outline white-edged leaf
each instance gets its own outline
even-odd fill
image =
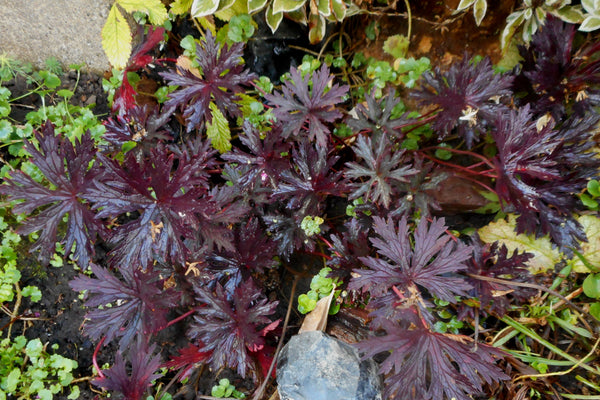
[[[226,118],[216,105],[212,101],[209,105],[212,117],[212,121],[206,124],[207,128],[206,129],[207,135],[210,140],[213,147],[221,153],[225,153],[231,149],[231,134],[229,124]]]
[[[253,13],[263,8],[264,8],[267,3],[268,0],[249,0],[248,3],[248,13]]]
[[[580,31],[587,32],[593,31],[599,28],[600,28],[600,16],[592,15],[590,15],[585,18],[579,28]]]
[[[591,14],[595,14],[598,10],[598,1],[594,0],[581,0],[581,4],[583,8],[587,13]]]
[[[220,6],[218,11],[213,14],[218,18],[223,21],[230,21],[234,16],[244,14],[248,14],[247,0],[221,0]]]
[[[476,0],[476,1],[473,8],[473,12],[474,16],[477,26],[478,26],[482,23],[481,22],[485,16],[487,11],[487,0]]]
[[[329,0],[317,0],[317,8],[319,13],[324,16],[327,17],[331,15],[331,11],[330,2]]]
[[[507,248],[510,254],[517,248],[520,252],[528,252],[534,255],[527,263],[530,272],[537,273],[553,268],[556,264],[562,260],[562,256],[558,249],[554,248],[548,236],[536,239],[534,235],[517,234],[515,230],[516,224],[516,216],[510,214],[507,221],[506,219],[493,222],[481,228],[478,232],[481,239],[484,243],[491,243],[498,241],[500,245],[504,244]]]
[[[267,24],[271,29],[272,33],[276,33],[275,32],[278,28],[283,18],[283,14],[282,12],[276,13],[273,11],[273,6],[274,5],[270,4],[266,11],[265,16],[265,17]]]
[[[337,21],[341,21],[345,18],[347,9],[346,5],[344,1],[345,0],[331,0],[331,7],[333,14],[337,20]]]
[[[508,43],[511,40],[519,26],[521,25],[524,19],[523,12],[516,12],[509,15],[506,20],[507,23],[502,33],[501,38],[501,48],[503,52],[506,51]]]
[[[184,14],[190,10],[193,0],[176,0],[171,4],[170,8],[170,12],[176,15],[180,15]]]
[[[207,16],[213,14],[219,7],[220,0],[194,0],[192,4],[191,10],[191,14],[194,18]]]
[[[113,4],[101,33],[102,39],[102,45],[109,61],[115,69],[122,69],[126,66],[131,53],[132,48],[131,39],[132,41],[129,25],[115,4]]]
[[[316,44],[322,41],[325,35],[326,31],[326,21],[324,17],[318,14],[311,14],[309,17],[309,40],[311,44]]]
[[[575,24],[579,24],[583,21],[584,17],[583,11],[580,6],[567,6],[556,10],[553,14],[558,17],[562,20],[569,23]]]
[[[273,0],[272,7],[273,5],[273,13],[290,12],[298,9],[305,4],[307,0]]]
[[[117,0],[117,3],[125,10],[130,13],[137,11],[147,14],[151,23],[155,25],[162,25],[167,20],[168,16],[167,10],[164,4],[159,0]]]
[[[462,11],[466,9],[475,3],[476,0],[461,0],[456,9],[457,12]]]

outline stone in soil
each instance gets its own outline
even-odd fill
[[[332,337],[320,331],[310,331],[293,336],[280,353],[277,360],[277,378],[278,390],[281,400],[378,400],[382,399],[381,390],[381,381],[377,372],[379,367],[371,358],[361,361],[357,350],[348,344]]]

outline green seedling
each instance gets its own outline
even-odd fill
[[[213,386],[211,390],[211,396],[219,398],[228,398],[243,399],[246,397],[245,394],[237,390],[234,385],[232,385],[228,379],[220,379],[218,385]]]
[[[313,310],[314,310],[319,299],[326,297],[331,294],[332,290],[340,285],[341,281],[336,278],[331,278],[327,276],[331,273],[331,268],[325,267],[316,275],[312,279],[310,287],[311,289],[308,293],[300,295],[298,298],[298,309],[300,313],[305,314]],[[333,301],[329,311],[330,316],[336,314],[340,308],[340,303]],[[338,298],[342,290],[335,290],[334,295],[334,299]]]

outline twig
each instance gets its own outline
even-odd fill
[[[524,282],[515,282],[508,280],[497,278],[488,277],[469,273],[467,275],[473,278],[485,281],[503,284],[511,286],[524,287],[536,289],[546,292],[561,299],[563,301],[571,306],[581,313],[586,315],[591,316],[590,314],[572,302],[566,297],[556,291],[537,284],[530,283]]]
[[[275,352],[269,369],[264,381],[255,393],[252,400],[260,400],[275,366],[277,356],[283,346],[285,335],[291,312],[296,286],[298,281],[298,277],[299,276],[295,275],[291,291],[290,298],[282,330],[281,337]]]

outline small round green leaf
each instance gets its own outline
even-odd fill
[[[582,285],[583,290],[586,296],[593,298],[600,298],[600,274],[589,274],[584,281]]]

